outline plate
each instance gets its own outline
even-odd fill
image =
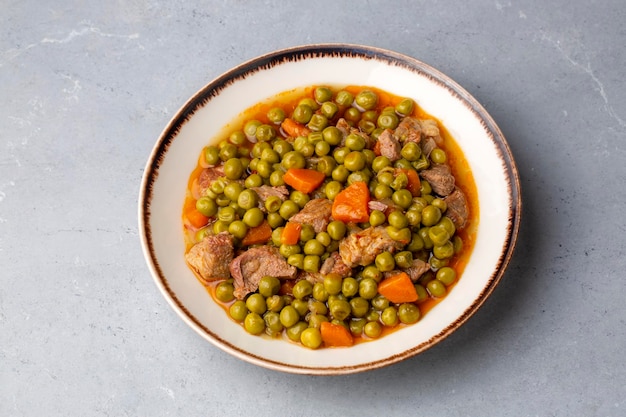
[[[469,93],[447,76],[419,60],[391,51],[365,46],[341,44],[322,44],[295,47],[270,53],[243,63],[211,81],[190,98],[171,119],[159,137],[146,164],[139,195],[138,215],[141,243],[147,264],[157,286],[174,311],[197,333],[212,344],[245,361],[274,370],[304,374],[331,375],[361,372],[393,364],[414,356],[434,346],[455,331],[473,315],[491,294],[503,275],[514,250],[520,222],[521,204],[518,172],[507,142],[491,116]],[[417,323],[375,340],[349,347],[312,350],[284,341],[249,335],[215,303],[187,266],[184,259],[185,245],[181,219],[187,183],[201,150],[244,110],[279,93],[312,85],[359,85],[376,87],[398,96],[411,97],[420,107],[440,121],[459,145],[472,172],[477,189],[479,212],[474,248],[461,277],[450,293]]]

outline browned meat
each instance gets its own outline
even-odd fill
[[[379,254],[387,251],[392,252],[402,247],[402,244],[390,238],[383,226],[377,226],[368,228],[364,230],[351,233],[346,237],[340,241],[339,248],[340,255],[344,263],[349,267],[353,267],[357,265],[365,266],[371,264]]]
[[[364,138],[365,142],[365,147],[369,149],[372,145],[373,141],[367,133],[360,131],[358,128],[352,127],[345,119],[341,118],[337,121],[336,126],[342,134],[342,140],[340,145],[344,147],[346,137],[350,134],[355,134]]]
[[[193,246],[185,256],[187,262],[200,279],[206,283],[220,279],[226,279],[230,277],[228,264],[232,261],[234,255],[233,242],[233,236],[226,232],[205,237],[202,241]]]
[[[443,142],[443,138],[440,135],[440,131],[436,120],[430,119],[420,120],[419,121],[421,128],[422,134],[422,138],[432,138],[438,146],[441,146]]]
[[[343,138],[344,138],[349,134],[352,127],[349,124],[344,118],[339,118],[335,126],[339,129],[342,134]]]
[[[401,121],[396,128],[394,132],[395,137],[402,143],[409,142],[414,142],[419,144],[421,140],[421,135],[422,131],[421,126],[418,120],[414,118],[410,117],[405,117]]]
[[[420,176],[430,184],[434,192],[441,196],[446,196],[454,190],[455,186],[455,179],[452,174],[449,166],[445,164],[435,164],[429,169],[420,172]]]
[[[368,208],[373,211],[373,210],[377,210],[383,212],[383,213],[386,211],[389,206],[386,204],[380,201],[376,200],[372,200],[368,202]]]
[[[310,200],[297,214],[290,218],[290,221],[302,224],[308,224],[312,225],[316,233],[323,232],[330,221],[332,210],[332,201],[324,198]]]
[[[212,182],[217,179],[224,176],[224,169],[223,164],[219,166],[205,168],[200,174],[198,178],[198,183],[199,187],[203,190],[209,187]]]
[[[425,137],[421,144],[422,152],[422,153],[428,157],[431,153],[433,149],[437,148],[437,144],[433,138],[431,137]]]
[[[306,280],[314,284],[319,282],[323,282],[324,281],[324,277],[325,276],[320,273],[315,273],[309,272],[302,270],[298,270],[298,272],[296,278],[296,282],[302,280]]]
[[[268,246],[259,246],[261,247],[250,248],[232,260],[229,267],[231,276],[233,277],[235,289],[234,294],[239,299],[243,299],[247,294],[256,290],[259,282],[263,276],[273,276],[280,279],[294,278],[297,272],[296,268],[288,264],[285,259],[281,256],[276,248]]]
[[[466,225],[469,215],[469,210],[466,198],[463,192],[457,187],[453,192],[443,199],[447,205],[447,209],[445,215],[451,219],[457,230],[463,229]]]
[[[401,159],[401,147],[400,142],[396,138],[393,133],[390,129],[386,129],[379,135],[378,139],[380,154],[388,158],[392,163],[400,159]]]
[[[343,261],[339,253],[340,252],[333,252],[324,262],[320,270],[320,274],[326,275],[332,273],[340,275],[342,278],[350,276],[352,272],[351,268],[346,265]]]

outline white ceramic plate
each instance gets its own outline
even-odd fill
[[[467,92],[450,78],[418,60],[390,51],[355,45],[326,44],[297,47],[268,54],[245,63],[216,78],[200,90],[177,112],[159,137],[146,165],[139,196],[139,228],[145,258],[156,283],[165,298],[184,321],[209,342],[245,361],[280,371],[309,374],[339,374],[359,372],[396,363],[430,348],[456,330],[481,306],[500,280],[513,252],[518,231],[521,209],[519,178],[511,152],[499,128],[481,105]],[[462,277],[448,295],[417,323],[377,340],[345,348],[310,350],[296,344],[249,335],[214,302],[186,265],[184,259],[185,244],[181,222],[182,208],[189,175],[196,165],[198,156],[206,143],[248,107],[287,90],[319,84],[373,86],[399,96],[411,97],[426,111],[439,119],[461,147],[472,171],[477,189],[480,211],[475,246]]]

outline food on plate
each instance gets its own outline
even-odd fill
[[[396,329],[415,323],[453,288],[459,278],[472,247],[478,207],[474,183],[460,151],[442,124],[421,110],[414,99],[399,97],[375,88],[351,86],[343,87],[316,86],[286,93],[248,109],[221,138],[210,140],[200,155],[196,169],[191,174],[183,211],[187,264],[229,316],[251,334],[282,338],[313,348],[348,347],[362,341],[376,339]]]

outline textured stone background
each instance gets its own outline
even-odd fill
[[[173,1],[65,2],[0,0],[0,225],[0,416],[219,416],[406,415],[475,416],[622,416],[626,414],[626,363],[622,354],[626,343],[625,264],[626,97],[623,78],[626,59],[626,3],[621,0],[589,2],[553,1],[336,1]],[[136,205],[142,171],[155,140],[174,112],[197,90],[218,75],[241,62],[279,48],[317,42],[352,42],[386,48],[421,59],[455,79],[488,109],[506,136],[520,168],[525,206],[519,244],[511,265],[493,296],[465,326],[436,347],[401,364],[362,374],[329,378],[282,374],[245,363],[208,344],[185,325],[166,304],[149,275],[139,246]]]

